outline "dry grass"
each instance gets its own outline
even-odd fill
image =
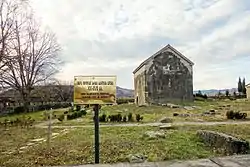
[[[216,155],[212,151],[203,144],[195,135],[194,131],[177,131],[179,130],[168,131],[165,139],[155,139],[151,140],[142,137],[146,130],[157,130],[157,128],[149,127],[124,127],[120,128],[114,127],[112,128],[101,128],[101,138],[100,157],[101,163],[110,163],[123,162],[128,161],[126,157],[130,154],[138,154],[136,153],[147,155],[149,161],[157,161],[177,159],[193,159],[209,157]],[[59,165],[68,164],[66,165],[86,164],[93,163],[94,161],[93,143],[94,133],[93,129],[89,128],[79,129],[72,130],[68,135],[60,136],[52,141],[52,149],[47,151],[46,143],[41,144],[38,146],[31,148],[25,152],[14,155],[4,156],[5,162],[2,161],[2,164],[8,166],[26,166]]]
[[[11,115],[3,116],[0,117],[0,122],[2,122],[6,119],[11,120],[16,120],[14,119],[19,118],[21,119],[23,117],[30,117],[36,121],[43,121],[44,117],[44,112],[46,111],[39,111],[35,112],[25,113],[19,114],[15,114]],[[68,110],[68,108],[64,108],[60,109],[51,110],[53,111],[55,115],[59,115],[63,114],[63,112]]]
[[[126,157],[130,154],[138,154],[136,153],[147,155],[149,161],[159,161],[179,159],[183,160],[188,159],[207,158],[219,155],[203,144],[196,136],[196,130],[204,129],[222,132],[246,139],[250,141],[250,130],[249,125],[221,125],[217,126],[183,126],[177,127],[173,130],[166,131],[166,138],[150,139],[143,137],[143,134],[147,131],[156,131],[160,129],[157,127],[118,127],[100,128],[100,142],[101,140],[100,153],[101,163],[114,163],[127,161]],[[51,141],[52,149],[48,151],[46,143],[42,143],[38,145],[29,148],[23,152],[18,152],[9,155],[5,154],[0,154],[0,166],[14,167],[51,165],[67,165],[88,164],[94,162],[94,142],[94,128],[78,128],[76,129],[72,129],[68,134],[59,136]],[[10,129],[7,134],[2,132],[1,143],[1,150],[17,149],[27,143],[30,139],[43,137],[46,133],[46,129],[32,129],[28,130],[24,129]]]

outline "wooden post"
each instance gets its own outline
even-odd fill
[[[95,164],[99,164],[99,105],[97,104],[95,104],[93,109],[94,111],[95,128]]]
[[[48,149],[50,149],[51,135],[51,123],[52,111],[52,107],[51,110],[49,112],[49,116],[48,129],[48,134],[47,139]]]

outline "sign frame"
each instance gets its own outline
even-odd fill
[[[116,102],[116,98],[117,98],[116,94],[117,88],[116,89],[117,80],[117,76],[115,75],[77,75],[75,76],[74,77],[74,86],[73,101],[74,105],[86,105],[90,104],[91,105],[98,104],[102,105],[111,104],[115,104]],[[111,86],[115,87],[113,89],[113,94],[109,94],[108,92],[105,92],[105,86],[107,86],[108,85],[103,85],[104,87],[104,93],[108,93],[111,98],[113,98],[112,103],[111,100],[109,101],[104,102],[103,100],[91,100],[91,98],[88,99],[90,99],[89,101],[91,102],[76,102],[76,89],[77,85],[75,83],[76,79],[79,78],[88,78],[91,77],[96,78],[97,83],[99,78],[112,78],[111,80],[115,83]],[[100,91],[98,90],[94,91],[89,91],[89,93],[100,93]],[[100,86],[99,84],[95,86]],[[93,80],[88,80],[91,81]]]

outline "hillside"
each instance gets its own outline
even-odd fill
[[[134,97],[134,90],[123,88],[122,88],[118,86],[117,85],[117,89],[116,93],[117,91],[117,96],[118,98],[127,97]]]
[[[225,94],[226,90],[229,90],[229,94],[233,94],[235,91],[237,94],[237,88],[232,88],[230,89],[219,89],[221,90],[215,89],[201,90],[200,91],[203,93],[201,94],[205,94],[209,96],[213,96],[218,94],[219,92],[219,91],[224,94]],[[197,93],[198,93],[199,90],[196,90],[195,89],[194,94]]]

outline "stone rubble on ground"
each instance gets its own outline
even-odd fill
[[[249,142],[244,140],[239,139],[233,136],[228,135],[226,134],[213,131],[204,130],[201,130],[197,131],[197,136],[202,139],[205,143],[217,149],[223,150],[223,152],[230,155],[237,154],[244,154],[248,153],[249,149],[250,149]]]
[[[159,126],[160,129],[165,130],[169,130],[174,129],[174,125],[173,127],[170,123],[169,125],[163,125]]]
[[[164,123],[172,123],[173,121],[173,119],[171,118],[165,117],[161,119],[160,118],[159,122]]]
[[[170,103],[167,103],[166,106],[172,108],[180,108],[182,106],[174,104]]]
[[[130,154],[130,156],[129,154],[127,158],[130,163],[142,163],[146,161],[147,160],[147,156],[140,154]]]
[[[202,109],[202,107],[198,106],[191,106],[195,109]]]
[[[189,110],[194,110],[194,108],[190,106],[184,106],[184,109]]]
[[[28,143],[24,146],[20,147],[18,152],[21,153],[25,152],[23,151],[30,147],[32,146],[36,146],[34,145],[39,144],[48,140],[44,138],[36,138],[38,139],[33,139],[28,142],[30,143]],[[65,129],[63,130],[59,133],[52,133],[52,139],[56,138],[58,135],[63,135],[67,133],[68,133],[68,129]],[[15,152],[13,151],[10,151],[6,152],[1,153],[4,154],[2,153],[6,154],[11,154]]]
[[[161,131],[149,131],[145,132],[143,136],[149,138],[150,139],[165,138],[165,133]]]

